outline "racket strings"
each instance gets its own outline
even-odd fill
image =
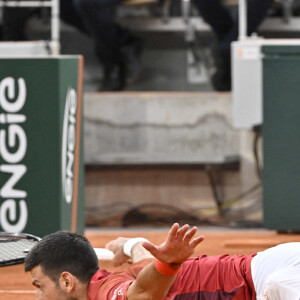
[[[13,237],[9,238],[9,237],[4,238],[0,237],[0,263],[11,260],[15,260],[24,259],[26,255],[33,247],[37,242],[38,241],[27,239],[17,239]]]

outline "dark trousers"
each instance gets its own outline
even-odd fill
[[[26,40],[26,24],[28,19],[34,14],[38,12],[38,9],[34,8],[15,8],[5,7],[3,13],[3,39],[7,41],[19,41]],[[67,23],[76,27],[83,31],[87,32],[84,25],[81,17],[75,8],[72,0],[60,0],[60,13],[61,19]]]
[[[114,19],[114,7],[124,0],[60,0],[60,18],[67,23],[76,27],[90,35],[94,39],[96,51],[98,57],[103,66],[108,68],[120,63],[122,59],[121,52],[122,47],[132,42],[135,38],[130,32],[117,24]],[[11,41],[24,40],[26,39],[25,29],[27,20],[37,10],[30,8],[11,8],[5,7],[3,14],[3,39]]]
[[[221,0],[194,0],[194,3],[205,22],[206,22],[211,26],[217,37],[219,41],[218,49],[222,52],[230,52],[230,46],[231,42],[237,40],[238,36],[238,17],[232,16],[229,10],[223,5]],[[274,0],[248,0],[247,3],[248,8],[247,13],[247,19],[248,33],[249,35],[256,31],[256,30],[265,17],[268,9],[273,1]]]
[[[121,52],[123,47],[135,41],[136,38],[127,30],[119,25],[114,20],[114,7],[124,0],[73,0],[74,4],[80,15],[87,30],[94,38],[96,45],[96,52],[99,59],[106,68],[110,68],[114,66],[122,63],[123,59]]]

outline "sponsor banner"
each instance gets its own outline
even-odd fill
[[[26,232],[41,236],[61,229],[83,232],[83,186],[84,182],[83,173],[82,132],[81,112],[82,108],[81,94],[82,80],[82,58],[73,56],[67,57],[62,56],[54,58],[32,58],[0,59],[0,231],[15,232]]]

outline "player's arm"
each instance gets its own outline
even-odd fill
[[[144,264],[144,265],[149,263],[154,259],[153,255],[142,246],[142,242],[147,241],[146,239],[142,238],[128,238],[120,237],[108,243],[105,247],[106,248],[114,253],[114,256],[112,262],[114,266],[118,266],[124,263],[137,264]]]
[[[152,254],[157,259],[153,262],[152,262],[141,271],[135,280],[128,289],[127,296],[127,300],[145,300],[152,299],[159,300],[164,298],[169,290],[176,277],[176,274],[184,261],[193,254],[195,248],[205,237],[201,237],[193,238],[197,231],[197,227],[193,227],[189,232],[189,225],[186,225],[180,228],[176,222],[169,231],[166,241],[159,246],[155,246],[149,242],[143,242],[142,246]]]

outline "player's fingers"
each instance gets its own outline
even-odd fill
[[[189,228],[189,226],[190,225],[186,224],[180,228],[177,232],[177,236],[175,237],[179,240],[182,240],[184,237]]]
[[[157,247],[151,243],[149,242],[144,242],[143,241],[142,246],[154,256],[156,257],[158,253]]]
[[[168,233],[166,241],[167,240],[172,240],[176,238],[178,229],[179,228],[179,224],[178,223],[174,223],[172,227],[171,228]]]
[[[201,237],[198,237],[192,240],[192,243],[191,241],[190,245],[192,248],[196,248],[204,239],[204,236],[199,236]]]
[[[184,237],[184,241],[188,243],[196,233],[198,229],[197,228],[195,225],[191,230],[186,233]]]
[[[115,250],[112,248],[114,248],[113,245],[113,241],[111,241],[105,245],[105,248],[111,251]]]

